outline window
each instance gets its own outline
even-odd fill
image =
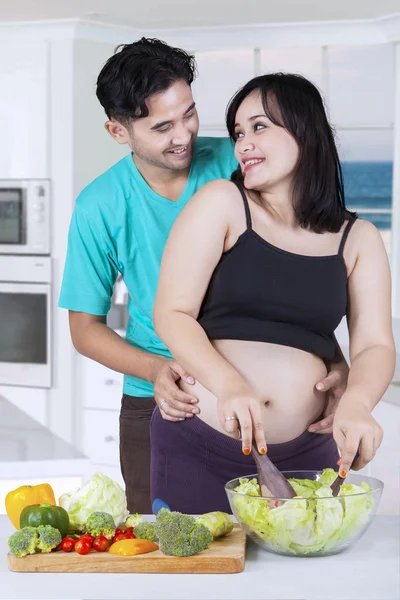
[[[338,130],[338,144],[342,164],[345,188],[346,204],[352,210],[356,210],[359,216],[373,222],[381,232],[386,248],[389,254],[391,249],[392,207],[393,151],[393,131],[379,130]]]
[[[368,219],[380,229],[387,249],[390,254],[391,240],[392,185],[393,169],[394,69],[394,48],[392,44],[351,47],[335,47],[327,49],[328,79],[328,102],[330,117],[337,133],[339,151],[343,169],[346,199],[347,205],[357,211],[360,217]]]
[[[301,74],[317,86],[322,93],[324,93],[323,52],[321,47],[307,47],[295,48],[267,48],[261,50],[261,73],[285,72],[290,73]]]
[[[238,89],[254,76],[254,52],[250,50],[229,50],[213,52],[202,52],[196,53],[196,60],[199,74],[194,83],[193,90],[194,98],[196,102],[200,121],[200,135],[214,134],[227,135],[225,124],[225,113],[227,105],[230,99]]]

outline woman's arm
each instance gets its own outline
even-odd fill
[[[250,451],[253,433],[258,448],[266,447],[260,405],[250,387],[236,369],[215,350],[197,319],[201,305],[213,272],[224,250],[225,241],[229,233],[229,218],[235,206],[235,194],[240,194],[231,182],[220,180],[208,184],[195,194],[176,221],[172,229],[164,251],[153,315],[155,330],[170,350],[176,360],[218,398],[218,415],[225,430],[234,437],[238,437],[238,421],[240,425],[243,448]],[[237,421],[225,421],[225,416],[235,416]]]
[[[357,451],[361,454],[354,466],[356,470],[364,467],[374,456],[382,440],[383,432],[371,413],[385,392],[393,376],[395,364],[395,349],[392,328],[391,305],[391,283],[390,270],[387,255],[380,233],[372,224],[366,221],[356,223],[357,228],[354,242],[357,246],[357,257],[355,265],[349,277],[348,287],[349,293],[348,325],[349,329],[351,366],[346,391],[342,397],[335,415],[333,430],[334,437],[341,451],[341,470],[348,471]]]

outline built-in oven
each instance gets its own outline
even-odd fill
[[[51,257],[31,256],[0,256],[0,385],[14,385],[47,388],[51,386]]]
[[[23,255],[45,255],[50,254],[50,182],[46,180],[0,180],[0,254]]]

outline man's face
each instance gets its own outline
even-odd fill
[[[140,118],[123,127],[125,140],[116,139],[122,143],[128,143],[137,158],[154,166],[176,171],[184,170],[189,168],[192,160],[194,145],[197,137],[199,125],[198,117],[190,86],[185,81],[177,81],[166,90],[149,97],[146,102],[150,114],[144,118]]]

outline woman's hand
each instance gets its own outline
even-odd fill
[[[253,438],[260,454],[265,454],[267,450],[265,438],[261,402],[251,389],[244,389],[243,391],[232,394],[226,394],[218,397],[218,415],[220,423],[227,434],[236,439],[242,439],[242,450],[245,455],[249,455],[251,451]]]
[[[352,468],[355,470],[360,470],[372,460],[383,439],[383,430],[371,414],[369,409],[355,400],[348,398],[344,395],[341,400],[335,414],[333,424],[333,436],[339,448],[341,456],[340,461],[340,475],[345,477],[350,468],[358,450],[359,456]]]

